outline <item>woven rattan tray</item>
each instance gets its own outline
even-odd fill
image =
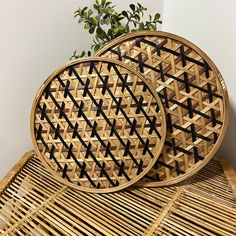
[[[115,236],[120,235],[144,236],[161,235],[200,235],[204,236],[213,235],[236,235],[236,174],[224,159],[213,159],[198,173],[187,182],[170,187],[154,188],[130,188],[116,193],[102,194],[85,193],[77,190],[71,189],[67,186],[60,183],[48,172],[32,151],[25,154],[15,166],[0,183],[0,235],[56,235],[60,236],[97,235]]]
[[[31,125],[32,137],[36,152],[43,160],[49,171],[61,181],[81,190],[92,192],[108,192],[120,190],[133,184],[141,178],[152,168],[159,156],[163,147],[166,133],[165,114],[160,98],[143,76],[122,62],[104,58],[85,58],[67,63],[54,72],[42,85],[34,101],[31,118]]]
[[[176,183],[192,175],[202,168],[214,155],[222,142],[228,122],[228,97],[226,87],[221,75],[215,65],[206,54],[195,45],[182,37],[170,33],[151,31],[142,31],[124,35],[112,41],[103,47],[96,55],[120,60],[131,66],[141,72],[151,83],[161,98],[166,111],[167,132],[167,136],[163,152],[156,164],[139,185],[150,186],[162,186]]]

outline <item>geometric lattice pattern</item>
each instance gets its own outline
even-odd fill
[[[162,154],[152,169],[144,179],[146,186],[158,186],[172,184],[184,179],[198,171],[214,154],[218,148],[223,138],[227,126],[228,110],[228,100],[226,88],[224,82],[215,66],[207,56],[197,47],[183,38],[168,33],[151,31],[145,31],[125,35],[115,40],[108,44],[98,52],[96,56],[103,56],[121,61],[135,68],[145,76],[156,90],[163,103],[166,112],[167,136]]]
[[[166,132],[164,112],[161,102],[156,94],[137,72],[128,69],[125,64],[104,59],[91,59],[73,62],[63,67],[49,77],[40,90],[34,103],[31,122],[34,142],[37,152],[43,159],[48,168],[62,181],[82,190],[93,192],[106,192],[118,190],[131,185],[146,174],[155,163],[163,147]]]

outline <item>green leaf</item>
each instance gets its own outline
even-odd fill
[[[96,44],[97,44],[98,40],[99,42],[97,35],[95,35],[95,37],[93,39],[93,43]]]
[[[113,8],[109,8],[108,10],[108,14],[112,15],[114,11],[114,9]]]
[[[95,10],[99,10],[99,6],[96,4],[93,5],[93,6]]]
[[[95,52],[99,50],[100,46],[99,44],[98,44],[94,46],[94,50]]]
[[[117,15],[113,15],[113,21],[117,22],[118,24],[119,20],[119,19]]]
[[[103,7],[106,3],[106,0],[102,0],[102,3],[101,3]]]
[[[95,27],[96,26],[92,26],[89,30],[89,33],[92,34],[94,33]]]
[[[104,30],[99,27],[98,27],[96,31],[98,37],[100,38],[100,36],[104,36],[105,32],[104,34]]]
[[[113,35],[113,30],[111,29],[109,29],[107,35],[108,33],[108,35],[111,39]]]
[[[139,29],[142,30],[144,30],[145,26],[144,28],[144,23],[142,21],[139,25]]]
[[[80,11],[78,10],[74,12],[74,17],[77,18],[75,17],[80,16]]]
[[[135,8],[136,8],[134,4],[131,4],[129,5],[133,12],[134,10],[135,12]]]
[[[137,3],[138,7],[141,9],[144,7],[139,3]]]
[[[91,24],[87,23],[84,25],[84,29],[88,30],[89,28],[90,30],[90,25]]]
[[[160,18],[161,17],[159,13],[156,13],[154,19],[156,21],[158,21]]]
[[[81,55],[80,56],[80,57],[84,57],[86,53],[84,52],[86,51],[82,51]]]
[[[127,11],[122,11],[122,15],[126,17],[127,19],[129,17]]]
[[[134,16],[136,20],[140,21],[140,16],[137,14],[134,15]]]
[[[117,33],[121,33],[125,31],[125,27],[121,25],[117,25],[114,29],[114,32]]]
[[[104,21],[107,26],[110,22],[110,19],[108,18],[106,19],[104,20],[106,21]]]
[[[98,24],[98,19],[96,17],[92,17],[91,20],[92,24],[97,26]]]
[[[110,15],[106,14],[103,16],[103,19],[107,19],[109,16]]]
[[[73,60],[78,58],[77,54],[77,50],[76,52],[75,50],[70,58],[70,60]]]
[[[94,12],[90,9],[89,8],[88,14],[89,18],[93,13]]]
[[[113,3],[111,2],[107,2],[106,4],[106,8],[107,7]]]
[[[130,28],[129,25],[126,25],[125,30],[126,33],[130,32]]]
[[[81,14],[85,14],[84,13],[88,8],[89,7],[85,7],[81,10]]]
[[[84,20],[81,16],[78,21],[78,23],[80,23],[84,21]]]

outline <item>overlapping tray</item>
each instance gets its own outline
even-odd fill
[[[155,165],[149,173],[137,184],[148,186],[162,186],[176,183],[192,175],[205,165],[216,152],[222,142],[226,129],[228,121],[228,97],[226,87],[221,75],[216,67],[206,54],[193,44],[187,40],[176,35],[164,32],[148,31],[142,31],[124,35],[112,41],[103,47],[96,55],[119,60],[131,66],[144,75],[150,82],[162,100],[166,112],[167,132],[167,136],[161,157],[157,161]]]

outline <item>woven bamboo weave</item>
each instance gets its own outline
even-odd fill
[[[105,235],[109,236],[126,235],[138,236],[145,235],[177,235],[181,236],[188,235],[200,235],[204,236],[213,235],[236,235],[236,197],[234,192],[236,185],[236,174],[226,163],[222,166],[218,160],[212,160],[197,174],[187,182],[170,187],[156,188],[130,188],[115,193],[99,194],[85,193],[71,188],[58,182],[45,168],[33,152],[28,152],[0,183],[0,235],[7,235],[21,236],[30,235],[56,235],[60,236],[97,235]]]
[[[32,135],[37,154],[42,157],[47,168],[61,181],[79,189],[92,192],[107,192],[120,190],[136,182],[148,172],[157,160],[164,144],[166,129],[164,111],[159,97],[141,75],[121,62],[101,58],[88,58],[71,62],[63,66],[52,74],[42,86],[36,96],[33,106],[31,124]]]
[[[150,186],[162,186],[176,183],[192,175],[205,165],[216,152],[222,142],[228,122],[228,97],[225,84],[218,70],[209,57],[193,44],[186,40],[180,37],[169,33],[152,31],[145,31],[127,34],[112,41],[99,51],[96,55],[119,60],[135,68],[143,74],[151,83],[156,90],[160,97],[166,110],[167,136],[164,148],[161,156],[154,167],[143,180],[139,185]]]

